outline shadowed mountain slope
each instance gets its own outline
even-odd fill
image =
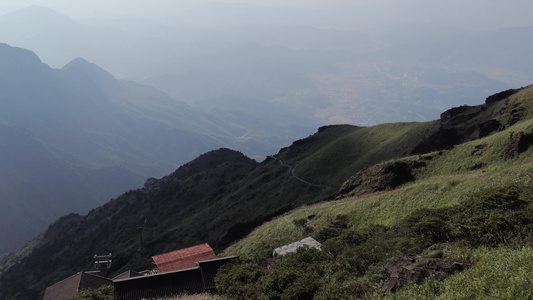
[[[127,190],[142,184],[143,178],[122,167],[111,167],[93,168],[79,160],[64,153],[51,150],[35,139],[31,133],[24,129],[0,125],[0,167],[1,171],[0,180],[0,253],[6,253],[19,247],[40,232],[59,216],[75,211],[84,213]]]
[[[118,80],[102,68],[81,58],[76,58],[61,69],[52,69],[42,62],[32,51],[0,44],[0,124],[26,131],[35,145],[2,134],[0,143],[13,153],[19,153],[21,159],[27,159],[35,164],[33,169],[19,168],[17,176],[7,174],[16,168],[4,169],[0,184],[4,188],[2,203],[9,203],[9,207],[2,211],[7,215],[16,210],[18,218],[9,227],[1,227],[0,253],[5,253],[18,247],[42,230],[53,220],[67,212],[84,213],[126,190],[141,186],[144,178],[168,174],[180,165],[209,150],[225,147],[240,149],[253,158],[262,158],[306,132],[305,128],[287,127],[265,120],[250,121],[251,117],[246,114],[226,116],[192,108],[152,88],[129,81]],[[0,164],[9,164],[8,155],[0,156]],[[83,172],[75,168],[86,168]]]

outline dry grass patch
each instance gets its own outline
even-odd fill
[[[228,300],[228,298],[218,295],[217,295],[206,293],[202,294],[190,295],[183,295],[175,297],[156,299],[159,300]]]

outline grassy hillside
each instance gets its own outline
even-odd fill
[[[282,149],[276,157],[287,164],[295,167],[295,172],[300,177],[305,180],[330,186],[340,187],[348,177],[360,170],[390,159],[445,149],[469,141],[481,138],[510,127],[519,120],[530,119],[533,109],[530,99],[533,97],[533,88],[529,88],[521,90],[512,90],[509,94],[516,93],[511,97],[488,102],[477,106],[463,106],[451,109],[443,113],[439,120],[427,122],[397,123],[382,124],[370,127],[340,126],[328,126],[320,128],[317,134],[296,142],[290,147]],[[442,164],[448,164],[444,160]]]
[[[489,137],[460,145],[451,150],[446,150],[428,162],[427,166],[418,170],[417,181],[410,183],[391,191],[346,198],[336,201],[323,203],[297,209],[258,228],[247,237],[226,249],[226,254],[244,256],[254,251],[267,241],[274,246],[305,237],[308,233],[295,225],[294,221],[314,214],[316,216],[306,224],[312,228],[326,228],[337,215],[347,215],[351,221],[351,228],[357,229],[376,224],[390,226],[395,224],[417,209],[426,208],[437,208],[455,205],[475,193],[489,188],[516,184],[528,186],[533,184],[533,147],[516,158],[508,158],[507,151],[510,132],[516,130],[533,132],[533,120],[516,125],[512,128]],[[487,150],[480,154],[471,155],[478,144],[487,144]],[[482,169],[470,170],[479,161],[485,161],[487,165]],[[402,159],[404,161],[417,161],[419,156],[413,156]]]
[[[438,122],[428,122],[426,123],[395,123],[378,125],[364,128],[342,126],[323,129],[327,132],[327,140],[317,140],[320,134],[303,145],[305,149],[298,153],[297,159],[292,158],[291,152],[281,150],[279,159],[284,159],[290,164],[294,164],[298,175],[304,179],[329,185],[339,187],[346,178],[353,174],[354,170],[358,170],[391,158],[404,156],[410,153],[428,132],[435,131]],[[311,148],[306,146],[312,144]]]
[[[235,298],[260,297],[268,299],[299,297],[303,299],[357,299],[362,298],[407,299],[529,299],[533,294],[533,289],[527,282],[533,274],[530,267],[530,251],[533,240],[533,146],[533,121],[531,117],[533,98],[533,88],[528,88],[504,101],[498,102],[482,113],[486,116],[498,118],[500,123],[509,125],[505,130],[440,151],[394,159],[379,165],[403,164],[412,177],[411,181],[394,189],[372,193],[361,188],[365,180],[358,181],[351,193],[357,195],[297,209],[257,228],[249,236],[225,249],[224,255],[239,255],[242,259],[240,263],[226,268],[218,277],[219,289]],[[380,290],[384,280],[384,264],[393,256],[413,254],[427,255],[436,251],[445,257],[471,260],[475,264],[473,268],[457,274],[442,282],[431,279],[421,286],[410,286],[398,293],[384,296]],[[323,252],[306,250],[281,258],[269,258],[273,248],[301,239],[309,235],[323,243]],[[372,176],[375,165],[360,172],[359,178],[370,180],[384,180],[385,176]],[[348,229],[331,228],[331,223],[340,220],[346,222]],[[509,124],[515,111],[521,113],[521,121]],[[521,136],[522,145],[517,147],[516,136]],[[226,285],[230,279],[239,283],[232,286]],[[360,134],[365,131],[361,129],[351,134]],[[419,128],[426,126],[432,125],[418,124]]]

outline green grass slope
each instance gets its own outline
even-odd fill
[[[388,159],[408,155],[429,131],[434,131],[437,126],[437,122],[428,122],[426,123],[398,123],[384,124],[363,128],[353,127],[350,131],[346,128],[324,128],[328,135],[329,140],[319,142],[311,141],[317,146],[308,148],[298,155],[298,159],[291,159],[290,153],[286,153],[282,150],[280,154],[281,160],[287,155],[287,163],[295,165],[295,171],[301,177],[307,180],[333,186],[339,187],[353,172]],[[340,131],[338,135],[332,134],[328,131]]]
[[[477,106],[463,106],[451,109],[443,113],[439,120],[427,122],[395,123],[382,124],[369,127],[359,127],[347,125],[339,126],[326,126],[319,129],[318,133],[307,138],[298,141],[289,147],[282,149],[276,157],[289,165],[294,166],[295,172],[299,177],[308,181],[336,187],[340,187],[348,177],[360,170],[391,159],[430,152],[436,150],[442,150],[469,141],[481,138],[510,127],[519,120],[530,119],[533,110],[530,99],[533,95],[533,88],[512,90],[502,96],[512,95],[501,100],[494,96],[498,101],[493,100]]]
[[[242,259],[240,263],[227,267],[219,274],[218,283],[221,291],[235,298],[260,297],[264,299],[358,299],[362,298],[411,299],[531,299],[533,288],[528,283],[531,277],[530,252],[533,234],[533,146],[533,118],[533,89],[529,87],[506,99],[487,105],[487,109],[469,120],[461,129],[473,136],[480,134],[468,129],[468,123],[484,123],[487,119],[496,120],[502,125],[496,133],[433,152],[403,157],[380,163],[378,166],[403,164],[411,179],[395,188],[377,192],[361,188],[367,180],[384,180],[385,176],[373,176],[376,166],[370,166],[352,177],[352,190],[343,198],[297,209],[259,227],[244,239],[225,249],[224,255],[239,255]],[[421,286],[412,285],[397,294],[383,295],[380,290],[384,280],[384,264],[393,256],[413,254],[424,255],[439,250],[445,257],[472,260],[475,266],[442,282],[431,279]],[[322,252],[307,250],[281,258],[270,258],[273,248],[310,236],[324,243]],[[401,125],[404,130],[429,130],[435,125],[431,123]],[[348,228],[341,229],[330,226],[336,221],[346,222]],[[343,150],[322,148],[314,154],[332,153]],[[353,130],[350,135],[362,135],[365,129]],[[365,147],[354,143],[345,147]],[[228,279],[238,283],[228,286]],[[397,138],[405,135],[397,132]]]
[[[370,225],[378,224],[388,226],[395,224],[417,209],[426,208],[436,208],[450,206],[457,204],[474,193],[493,187],[506,186],[514,184],[533,185],[533,150],[529,149],[516,158],[511,158],[506,154],[509,141],[509,133],[514,130],[526,130],[533,134],[533,120],[516,125],[507,130],[489,137],[460,145],[451,150],[445,150],[433,160],[417,174],[418,180],[391,191],[346,198],[337,201],[321,203],[316,205],[297,209],[258,228],[246,238],[225,249],[228,254],[245,256],[261,247],[265,240],[270,242],[274,246],[305,237],[309,233],[295,225],[294,221],[312,215],[316,216],[305,225],[312,228],[326,228],[337,215],[346,215],[355,222],[351,223],[352,228],[363,228]],[[479,155],[467,153],[474,151],[479,144],[487,144],[488,150]],[[488,164],[482,169],[470,170],[467,166],[474,166],[480,158]],[[402,159],[406,161],[418,161],[418,155]]]

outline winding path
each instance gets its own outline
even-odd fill
[[[281,160],[273,156],[268,156],[271,158],[277,161],[280,165],[288,168],[292,171],[290,171],[292,177],[300,182],[309,186],[313,186],[322,188],[335,189],[339,189],[337,188],[321,184],[318,184],[307,181],[299,177],[295,172],[295,166],[293,166],[286,164]]]

